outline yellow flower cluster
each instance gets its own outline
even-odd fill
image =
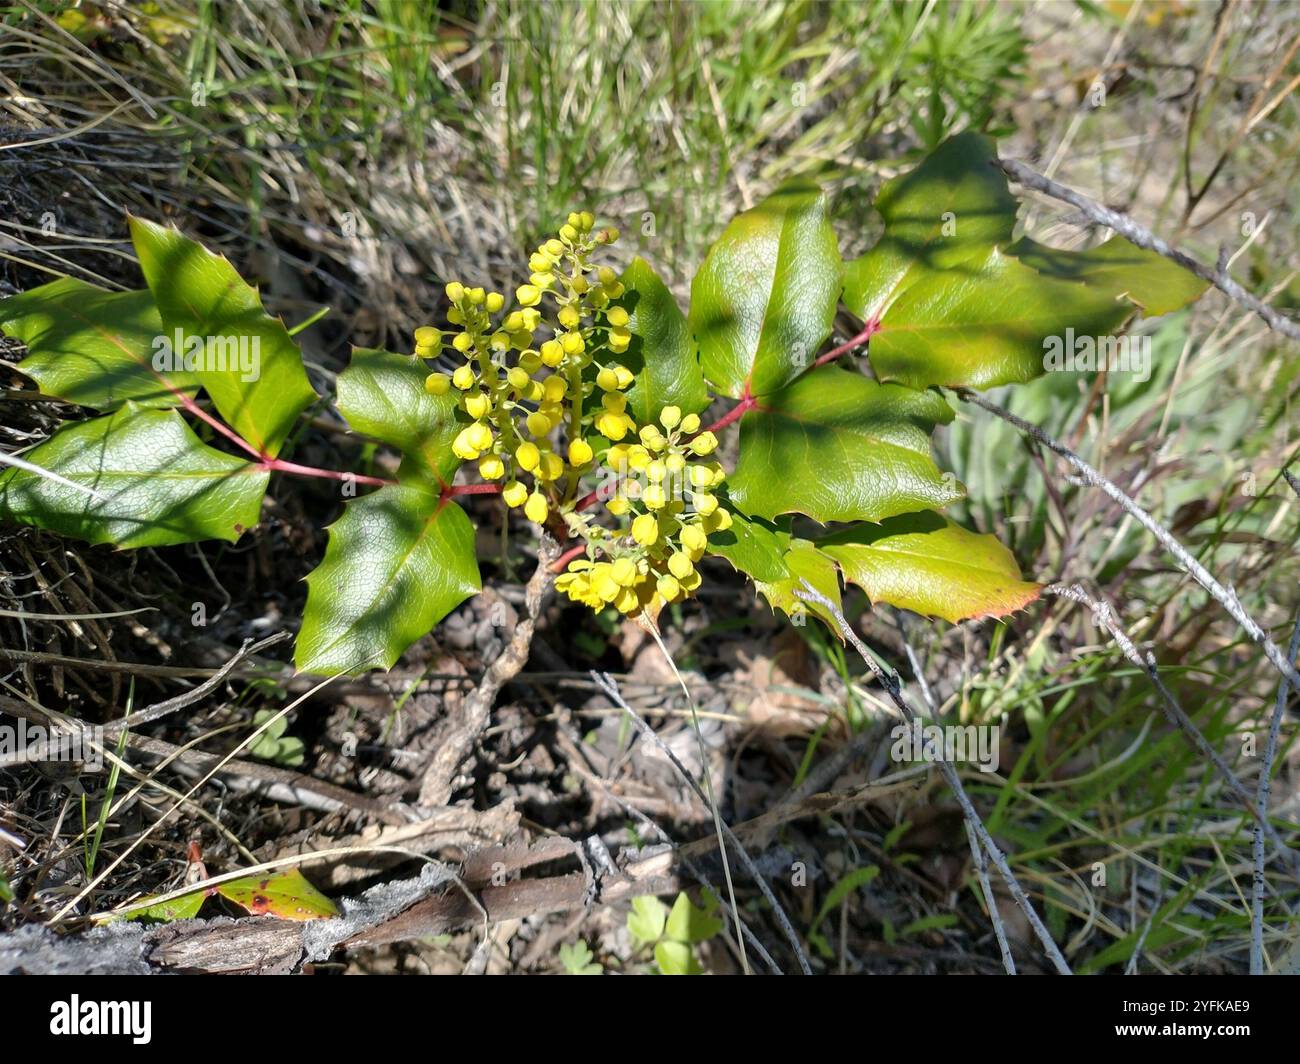
[[[627,311],[609,304],[625,291],[612,269],[593,266],[589,259],[598,246],[612,244],[619,236],[613,228],[594,231],[595,218],[588,212],[572,213],[556,238],[548,239],[529,256],[530,280],[515,291],[517,307],[505,312],[505,296],[452,281],[445,288],[450,304],[447,321],[461,328],[451,338],[449,346],[464,356],[466,362],[450,374],[435,371],[425,380],[428,392],[440,396],[456,390],[458,404],[469,420],[452,442],[453,453],[467,461],[477,461],[480,476],[489,481],[504,481],[501,494],[510,507],[522,507],[530,521],[545,523],[556,500],[555,484],[568,472],[570,501],[579,476],[591,465],[595,454],[582,436],[581,410],[584,391],[583,370],[601,350],[624,351],[630,341]],[[442,333],[426,325],[415,331],[415,356],[435,358],[444,347]],[[543,321],[540,305],[548,294],[557,306],[551,337],[534,344]],[[564,458],[552,449],[552,434],[567,422],[568,447]]]
[[[669,406],[660,411],[659,419],[638,429],[628,415],[616,368],[613,376],[597,378],[597,386],[605,391],[595,427],[610,442],[605,461],[618,476],[618,491],[605,503],[609,512],[626,521],[616,533],[590,542],[607,559],[577,558],[557,580],[556,588],[596,610],[611,604],[623,613],[635,613],[657,602],[676,602],[696,592],[702,580],[694,565],[705,552],[709,534],[731,528],[732,517],[713,492],[726,478],[718,462],[697,462],[714,451],[718,443],[712,432],[701,432],[698,414],[683,415],[678,407]],[[621,442],[632,433],[637,442]]]
[[[425,387],[434,396],[454,395],[462,424],[451,446],[456,456],[476,464],[483,480],[501,482],[502,499],[540,525],[558,511],[571,535],[587,540],[587,557],[573,561],[557,581],[557,588],[597,610],[611,604],[626,614],[689,596],[701,585],[695,565],[704,554],[709,534],[731,527],[732,519],[715,492],[726,476],[716,461],[704,461],[718,446],[712,432],[700,431],[700,418],[668,405],[654,422],[639,427],[628,411],[627,392],[636,377],[614,357],[627,351],[632,339],[631,316],[617,301],[625,290],[614,270],[590,261],[597,248],[617,241],[616,229],[595,229],[595,218],[586,211],[571,213],[556,236],[543,242],[529,257],[529,280],[517,288],[513,307],[503,294],[452,282],[447,285],[449,332],[425,325],[415,331],[415,356],[436,359],[448,347],[465,358],[453,373],[431,372]],[[602,526],[578,501],[579,482],[599,458],[616,478],[616,492],[605,504],[617,527]],[[548,301],[555,313],[544,319]]]

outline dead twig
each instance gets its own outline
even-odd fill
[[[784,910],[734,832],[719,818],[717,822],[726,843],[733,849],[769,905],[797,957],[803,974],[811,975],[811,968],[797,936]],[[616,682],[607,674],[602,675],[593,671],[593,678],[612,701],[624,711],[640,733],[667,757],[682,778],[706,807],[712,806],[705,792],[671,749],[623,699]],[[738,918],[739,910],[733,909]]]
[[[434,753],[422,776],[418,800],[420,805],[429,808],[446,805],[454,789],[454,779],[459,766],[469,755],[488,721],[493,703],[502,687],[517,676],[527,662],[536,625],[544,597],[554,578],[550,565],[559,554],[558,545],[544,533],[539,542],[537,566],[526,587],[526,616],[520,620],[509,642],[498,658],[489,665],[477,689],[465,699],[458,711],[442,725],[442,733],[434,744]]]
[[[1065,459],[1077,469],[1087,483],[1100,488],[1154,536],[1178,562],[1241,626],[1251,640],[1260,646],[1270,661],[1296,688],[1300,689],[1300,673],[1261,627],[1245,610],[1232,589],[1223,587],[1170,533],[1115,484],[1096,470],[1071,450],[1038,427],[968,389],[959,388],[956,393],[964,400],[980,407],[1008,422]]]
[[[1058,974],[1072,974],[1070,967],[992,838],[970,799],[954,766],[946,760],[939,760],[939,767],[963,811],[967,823],[979,839],[991,860],[1002,876],[1011,895],[1026,917]],[[841,609],[813,587],[807,580],[801,578],[802,590],[795,590],[796,597],[823,607],[833,616],[845,637],[850,641],[909,725],[915,722],[917,716],[901,694],[901,685],[897,674],[885,672],[845,618]]]
[[[1220,290],[1231,299],[1260,317],[1272,329],[1294,339],[1300,340],[1300,325],[1248,292],[1230,277],[1224,268],[1208,267],[1175,248],[1127,215],[1109,208],[1086,196],[1043,175],[1018,160],[997,160],[996,165],[1013,181],[1076,207],[1094,222],[1112,229],[1134,245],[1167,258]]]

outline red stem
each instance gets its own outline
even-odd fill
[[[398,482],[389,479],[301,465],[278,458],[263,457],[261,464],[266,469],[293,475],[331,479],[342,481],[352,481],[358,483],[377,486],[391,485]]]
[[[441,494],[444,499],[456,496],[467,495],[499,494],[502,490],[499,484],[491,483],[480,483],[478,484],[471,484],[447,486]]]
[[[551,566],[551,571],[555,573],[563,572],[569,562],[581,555],[587,550],[587,546],[585,542],[567,550],[556,559]]]
[[[814,368],[834,360],[843,354],[862,344],[868,343],[871,337],[880,330],[879,320],[873,318],[866,322],[861,332],[853,337],[845,343],[825,353],[815,361]]]
[[[749,393],[749,386],[747,381],[744,393],[736,406],[722,417],[710,425],[703,431],[716,432],[738,420],[746,413],[757,405],[757,399]]]
[[[177,396],[186,410],[255,458],[264,460],[267,456],[229,427],[203,410],[193,398],[164,380],[164,386]]]

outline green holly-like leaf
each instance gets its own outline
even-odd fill
[[[186,371],[164,374],[154,371],[151,360],[163,327],[150,291],[109,292],[74,278],[64,278],[0,301],[0,329],[26,344],[29,353],[16,367],[37,383],[42,393],[109,413],[129,400],[148,406],[167,407],[180,403],[179,391],[192,397],[199,387],[196,378]]]
[[[1087,251],[1058,250],[1023,237],[1008,249],[1021,263],[1045,276],[1084,283],[1114,294],[1116,299],[1130,301],[1148,315],[1162,315],[1182,308],[1195,300],[1207,289],[1208,283],[1160,256],[1137,247],[1117,236]]]
[[[810,541],[792,538],[783,559],[787,575],[772,581],[755,580],[756,587],[774,609],[780,609],[793,620],[802,621],[809,611],[820,616],[837,636],[842,635],[834,612],[818,602],[804,599],[797,593],[807,591],[802,584],[805,580],[818,592],[831,602],[837,610],[842,610],[839,575],[834,561],[824,554]]]
[[[708,537],[707,552],[727,559],[736,570],[757,581],[777,581],[789,575],[784,559],[791,540],[789,533],[762,519],[749,518],[734,512],[730,529],[713,533]]]
[[[846,581],[862,588],[874,604],[886,603],[953,622],[985,616],[1001,617],[1025,606],[1037,598],[1042,586],[1022,579],[1013,555],[991,535],[973,533],[932,512],[896,516],[878,524],[856,526],[819,541],[817,546],[840,566]]]
[[[704,376],[724,395],[735,397],[773,393],[806,369],[831,330],[841,288],[842,267],[836,239],[828,218],[826,197],[817,189],[803,184],[788,184],[751,210],[736,216],[710,250],[693,281],[689,323],[699,345]]]
[[[227,423],[263,454],[276,455],[300,412],[317,397],[306,376],[299,349],[280,319],[266,314],[257,290],[245,283],[228,260],[213,254],[175,230],[132,217],[130,227],[135,248],[161,318],[164,336],[174,341],[179,329],[187,350],[173,353],[189,355],[189,341],[194,338],[206,345],[195,359],[195,374]]]
[[[217,892],[254,915],[271,915],[282,919],[302,921],[329,918],[338,915],[338,910],[334,903],[313,886],[298,869],[286,869],[277,872],[240,878],[219,884],[215,888]]]
[[[134,908],[119,918],[130,921],[140,920],[151,923],[168,923],[196,917],[208,895],[208,891],[200,889],[188,894],[163,902],[148,904],[148,897],[134,904],[144,907]]]
[[[941,475],[930,454],[930,436],[936,424],[947,423],[954,415],[939,395],[878,383],[832,364],[807,375],[773,395],[766,396],[741,421],[739,463],[728,481],[731,498],[744,513],[771,519],[781,513],[800,512],[820,522],[882,519],[895,514],[945,506],[963,497],[965,489],[950,475]]]
[[[463,426],[456,419],[457,402],[453,395],[433,396],[423,387],[429,371],[416,359],[384,351],[355,348],[348,368],[337,377],[337,407],[353,429],[402,451],[404,459],[399,471],[400,482],[416,481],[434,489],[449,484],[461,461],[451,450],[452,441]]]
[[[70,425],[24,456],[28,461],[96,493],[89,494],[31,472],[12,468],[0,474],[0,518],[51,530],[96,544],[110,543],[122,548],[164,545],[212,539],[232,541],[257,522],[269,472],[203,444],[175,411],[152,410],[128,403],[112,415]]]
[[[620,302],[630,313],[629,327],[634,337],[626,353],[618,357],[637,377],[627,390],[628,410],[637,422],[643,424],[655,422],[664,406],[677,406],[685,414],[701,412],[710,401],[688,322],[668,288],[644,259],[636,256],[620,278],[627,292]]]
[[[970,132],[949,140],[912,171],[886,184],[876,203],[887,228],[871,252],[845,267],[845,305],[876,327],[870,342],[871,364],[878,378],[920,388],[938,385],[985,388],[1032,379],[1044,372],[1049,345],[1072,329],[1074,336],[1107,337],[1122,329],[1140,309],[1159,314],[1187,304],[1202,292],[1206,285],[1166,259],[1115,240],[1086,252],[1061,251],[1024,240],[1012,244],[1016,202],[996,164],[996,149],[990,139]]]
[[[1003,175],[995,168],[996,150],[991,138],[969,132],[949,139],[912,170],[883,184],[874,206],[885,222],[885,231],[876,245],[863,257],[845,265],[844,303],[864,320],[883,320],[894,300],[920,280],[934,275],[958,277],[966,260],[984,258],[993,246],[1011,241],[1018,206]]]
[[[430,492],[410,486],[391,485],[349,502],[341,518],[332,526],[324,559],[308,578],[309,592],[295,655],[298,670],[323,674],[356,673],[375,668],[389,668],[409,645],[429,632],[448,612],[482,588],[475,553],[474,529],[462,509]]]

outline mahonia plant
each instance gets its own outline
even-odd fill
[[[971,132],[949,139],[914,169],[884,184],[876,202],[884,233],[863,257],[843,263],[823,192],[805,183],[789,184],[730,221],[693,278],[688,314],[641,257],[618,273],[607,255],[619,235],[580,210],[532,253],[514,299],[457,281],[447,284],[446,329],[422,325],[409,355],[358,348],[337,380],[335,406],[355,433],[401,453],[394,478],[315,468],[281,457],[317,398],[292,335],[227,261],[173,230],[133,217],[130,230],[148,288],[114,293],[68,277],[0,301],[0,327],[28,348],[17,368],[48,394],[101,413],[67,424],[0,474],[0,518],[120,549],[239,537],[256,525],[270,474],[334,478],[348,499],[309,586],[295,657],[299,670],[328,674],[386,667],[481,586],[473,526],[457,498],[493,494],[566,544],[555,583],[573,602],[649,619],[701,587],[700,559],[714,554],[747,575],[774,608],[802,615],[801,581],[838,604],[842,581],[862,588],[870,599],[950,621],[1003,616],[1032,602],[1040,591],[992,535],[972,533],[941,514],[966,492],[931,456],[932,431],[954,417],[942,388],[985,388],[1031,380],[1043,372],[1045,342],[1065,335],[1104,336],[1123,330],[1138,313],[1163,314],[1193,302],[1206,286],[1191,274],[1116,237],[1087,251],[1062,251],[1016,235],[1016,206],[989,139]],[[823,351],[841,306],[863,323],[848,341]],[[739,426],[734,469],[717,462],[720,431]],[[826,530],[810,538],[791,523],[800,514]],[[735,402],[707,425],[711,395]],[[846,356],[866,351],[872,377]]]

